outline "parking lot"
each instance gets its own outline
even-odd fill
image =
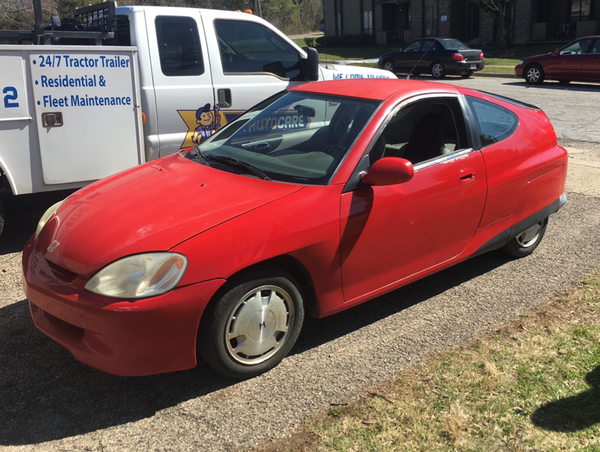
[[[600,130],[597,106],[600,101],[600,85],[573,84],[567,87],[551,83],[533,88],[516,79],[482,77],[465,80],[451,77],[446,81],[507,96],[542,107],[555,125],[560,142],[570,150],[570,169],[567,188],[568,202],[551,220],[544,241],[531,257],[514,261],[494,252],[483,255],[338,315],[320,320],[309,319],[293,352],[275,370],[245,382],[228,381],[202,364],[193,370],[142,378],[123,378],[107,375],[76,362],[66,350],[34,329],[20,283],[20,252],[28,235],[34,231],[38,213],[51,199],[29,199],[29,206],[20,211],[0,239],[0,451],[56,451],[195,450],[228,451],[248,450],[291,432],[314,413],[327,411],[332,405],[347,402],[366,389],[439,352],[495,330],[518,315],[545,302],[600,269]]]

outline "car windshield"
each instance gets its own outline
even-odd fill
[[[471,48],[459,41],[454,39],[442,39],[440,41],[444,47],[448,50],[468,50]]]
[[[328,183],[355,140],[377,108],[380,102],[352,98],[292,92],[283,92],[256,106],[199,145],[197,150],[186,154],[189,158],[218,169],[266,179],[296,183],[324,185]]]

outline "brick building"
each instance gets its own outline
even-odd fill
[[[478,39],[490,43],[497,42],[497,26],[491,16],[477,5],[476,0],[323,0],[326,36],[335,36],[349,34],[372,34],[378,44],[401,43],[425,36],[453,37],[466,42]],[[545,41],[568,41],[577,37],[600,33],[600,0],[513,0],[510,15],[511,28],[510,33],[512,43],[523,43]]]

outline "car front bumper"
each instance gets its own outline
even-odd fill
[[[104,372],[121,376],[141,376],[187,369],[196,366],[196,337],[201,316],[208,302],[225,280],[214,280],[177,288],[161,296],[134,301],[116,300],[90,293],[83,289],[85,282],[50,265],[36,247],[33,238],[27,242],[23,255],[24,287],[35,326],[50,338],[67,348],[78,361]]]

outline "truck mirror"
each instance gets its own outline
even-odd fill
[[[307,53],[307,58],[301,60],[302,64],[302,74],[305,81],[317,81],[319,78],[319,57],[318,52],[314,47],[309,47],[306,49]]]

